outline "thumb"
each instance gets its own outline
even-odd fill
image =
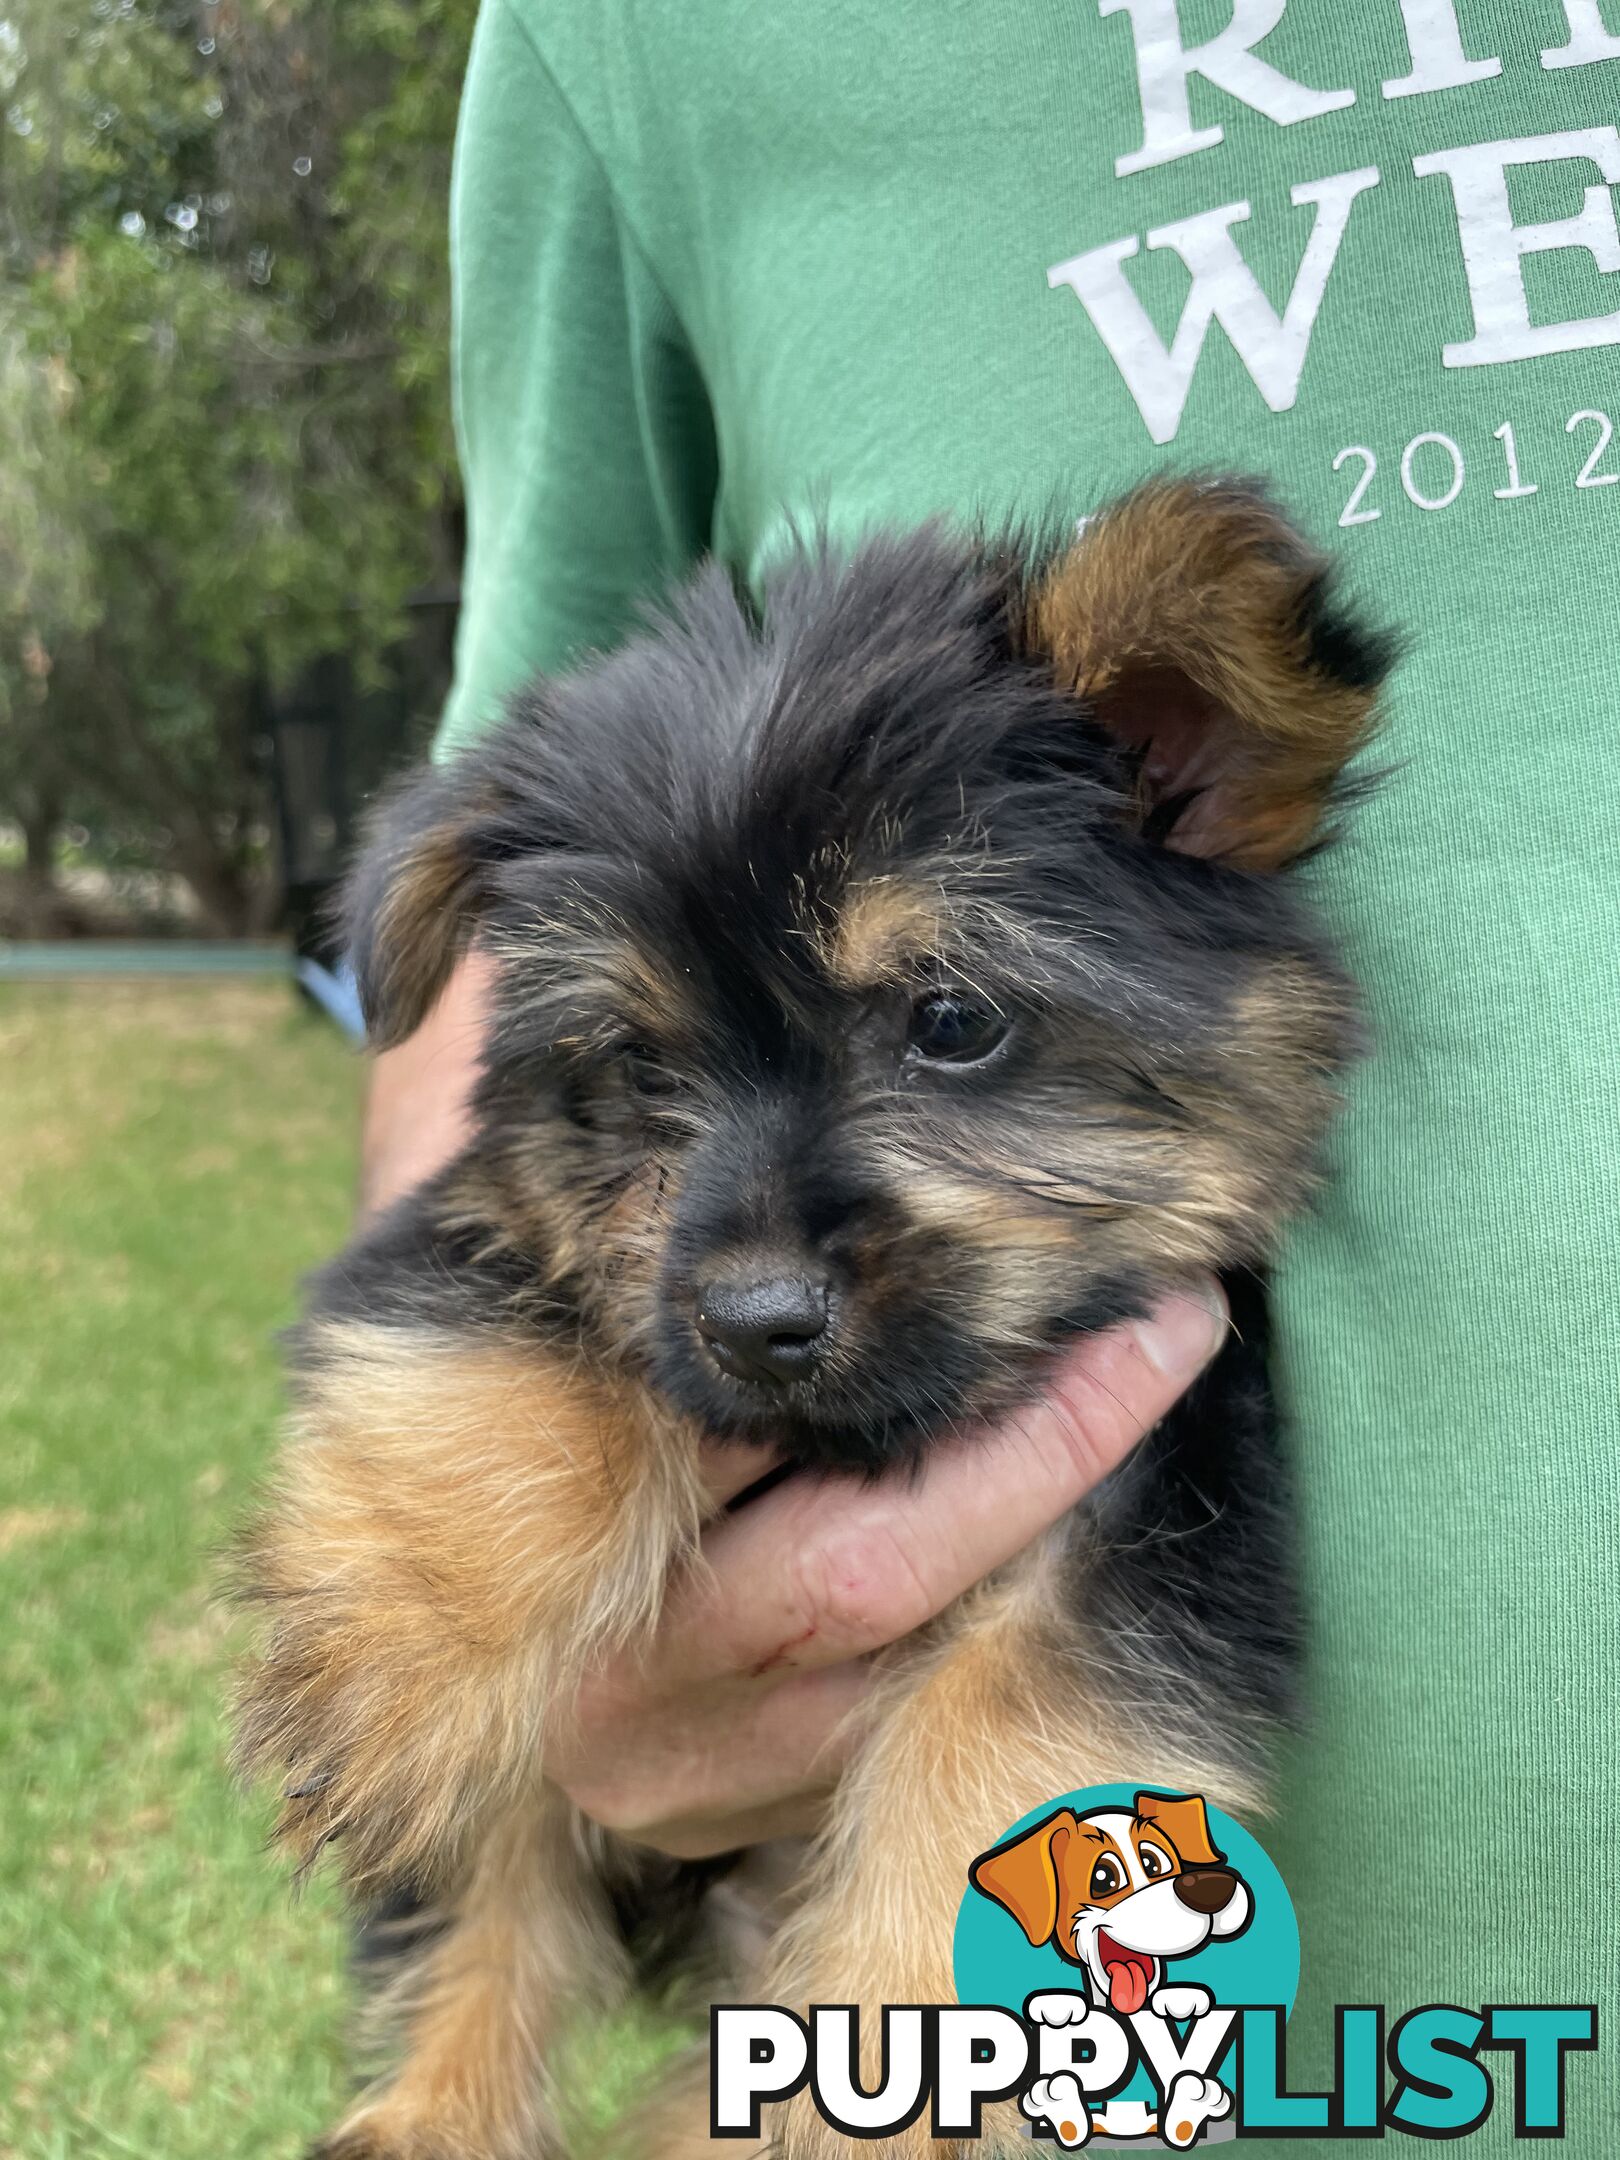
[[[1211,1360],[1228,1332],[1229,1316],[1220,1286],[1211,1277],[1196,1291],[1168,1296],[1144,1319],[1084,1340],[1056,1367],[1035,1410],[1007,1423],[1042,1465],[1065,1482],[1071,1472],[1084,1480],[1075,1498],[1101,1480],[1164,1415]]]
[[[1080,1341],[1057,1365],[1037,1400],[989,1426],[936,1444],[917,1478],[791,1480],[719,1526],[706,1546],[712,1569],[675,1601],[665,1647],[691,1672],[821,1665],[868,1653],[918,1628],[1062,1517],[1153,1427],[1213,1356],[1227,1329],[1226,1307],[1213,1281],[1200,1293],[1169,1296],[1146,1318]]]

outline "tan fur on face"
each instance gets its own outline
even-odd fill
[[[558,1032],[551,1041],[558,1051],[602,1049],[627,1037],[645,1038],[656,1044],[702,1042],[703,1018],[684,979],[641,945],[625,924],[608,915],[586,915],[577,903],[553,919],[535,916],[520,926],[489,931],[485,939],[485,949],[519,981],[528,970],[565,971],[571,990],[581,1007],[601,1017],[589,1032]]]
[[[842,899],[831,933],[819,941],[819,956],[832,983],[857,992],[885,985],[912,986],[920,981],[919,964],[940,949],[944,933],[939,894],[905,877],[884,874],[857,882]]]
[[[241,1593],[271,1612],[269,1645],[240,1695],[239,1756],[246,1767],[282,1776],[287,1794],[278,1833],[306,1865],[339,1832],[343,1871],[358,1895],[443,1881],[492,1815],[536,1785],[547,1718],[593,1649],[651,1626],[673,1556],[693,1547],[700,1507],[695,1437],[635,1391],[531,1345],[330,1322],[319,1330],[277,1496],[243,1543]]]
[[[1123,1279],[1164,1282],[1241,1263],[1263,1251],[1311,1195],[1314,1151],[1339,1103],[1332,1059],[1346,1025],[1340,993],[1312,969],[1285,959],[1259,970],[1221,1022],[1218,1077],[1194,1083],[1167,1071],[1156,1076],[1168,1099],[1162,1111],[1099,1099],[1034,1126],[1010,1116],[999,1133],[981,1116],[967,1148],[950,1159],[926,1120],[909,1129],[897,1121],[867,1143],[869,1161],[884,1188],[901,1196],[924,1265],[930,1237],[980,1264],[963,1278],[976,1334],[1007,1354],[1041,1341],[1059,1280],[1069,1302],[1078,1302],[1091,1284]],[[908,1280],[907,1269],[890,1260],[889,1270]]]
[[[614,1369],[630,1370],[656,1319],[656,1291],[671,1214],[680,1193],[679,1155],[669,1165],[662,1154],[627,1141],[625,1155],[589,1174],[564,1158],[579,1140],[564,1118],[539,1118],[505,1133],[500,1177],[466,1165],[445,1193],[444,1222],[478,1240],[482,1255],[534,1270],[540,1292],[536,1321],[543,1326],[549,1303],[542,1285],[558,1276],[589,1284],[599,1342],[611,1344]],[[659,1427],[669,1414],[649,1405],[633,1384],[627,1394]],[[536,1256],[545,1255],[545,1276]]]
[[[1168,480],[1148,485],[1097,516],[1032,596],[1028,627],[1031,643],[1051,655],[1058,681],[1086,698],[1106,726],[1134,745],[1150,743],[1158,726],[1210,738],[1193,771],[1212,786],[1178,831],[1176,845],[1245,869],[1275,870],[1314,842],[1335,781],[1375,725],[1375,693],[1339,680],[1312,663],[1309,602],[1327,567],[1266,501],[1240,489]]]

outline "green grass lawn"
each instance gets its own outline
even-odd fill
[[[350,1209],[358,1066],[333,1030],[298,1013],[281,985],[117,986],[0,991],[0,2089],[0,2152],[9,2160],[292,2156],[329,2118],[342,2090],[343,1933],[331,1889],[319,1885],[295,1905],[263,1839],[267,1811],[232,1789],[223,1766],[222,1681],[235,1633],[210,1601],[215,1555],[268,1458],[279,1404],[273,1333],[290,1315],[297,1276],[341,1239]]]

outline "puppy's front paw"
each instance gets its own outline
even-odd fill
[[[1077,2078],[1072,2072],[1059,2072],[1050,2076],[1038,2078],[1020,2103],[1023,2111],[1037,2127],[1046,2126],[1066,2149],[1076,2149],[1088,2142],[1091,2132],[1090,2114]]]
[[[524,2152],[509,2144],[490,2142],[464,2130],[406,2120],[392,2111],[367,2109],[364,2113],[350,2117],[306,2150],[305,2160],[541,2160],[539,2147]]]
[[[1081,2024],[1088,2015],[1091,2005],[1083,1993],[1066,1990],[1035,1994],[1027,2000],[1026,2016],[1035,2024],[1055,2028]]]
[[[873,2142],[841,2132],[823,2118],[806,2089],[766,2115],[765,2126],[774,2160],[871,2160]],[[885,2160],[921,2160],[926,2153],[944,2154],[949,2148],[937,2146],[927,2137],[926,2114],[920,2123],[880,2141]]]
[[[375,2126],[358,2124],[339,2127],[307,2148],[303,2160],[462,2160],[443,2141],[424,2142],[420,2136],[408,2133],[402,2138]]]
[[[1194,1983],[1159,1987],[1150,2000],[1150,2009],[1158,2017],[1179,2022],[1206,2016],[1212,2008],[1214,1999],[1210,1991]]]
[[[983,2109],[980,2138],[970,2141],[936,2139],[931,2135],[927,2108],[907,2129],[877,2139],[854,2137],[825,2122],[806,2090],[768,2115],[765,2124],[769,2145],[777,2160],[872,2160],[880,2153],[883,2160],[1011,2160],[1030,2151],[1012,2102],[990,2105]]]
[[[434,2137],[426,2141],[416,2133],[409,2133],[402,2139],[379,2130],[363,2127],[339,2128],[306,2149],[305,2160],[473,2160],[471,2155]]]
[[[1232,2096],[1217,2079],[1191,2072],[1182,2072],[1172,2082],[1162,2115],[1162,2133],[1165,2143],[1179,2150],[1191,2146],[1209,2122],[1222,2119],[1232,2110]]]

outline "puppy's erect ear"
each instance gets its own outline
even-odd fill
[[[471,941],[487,897],[486,878],[493,860],[492,831],[498,809],[497,794],[473,758],[423,772],[383,803],[371,821],[365,845],[343,891],[339,906],[372,1048],[389,1048],[408,1037],[429,1013],[457,959]]]
[[[1061,1809],[1031,1829],[978,1857],[968,1869],[971,1886],[1010,1911],[1031,1943],[1038,1946],[1051,1940],[1059,1921],[1059,1871],[1064,1852],[1078,1822],[1072,1810]]]
[[[1143,1791],[1135,1795],[1135,1811],[1139,1817],[1162,1831],[1185,1866],[1193,1868],[1223,1865],[1224,1856],[1214,1847],[1210,1833],[1206,1804],[1201,1795],[1182,1797]]]
[[[1150,482],[1091,520],[1076,543],[1037,579],[1031,594],[1025,635],[1141,767],[1139,814],[1144,828],[1177,850],[1257,872],[1279,869],[1308,851],[1322,835],[1340,774],[1373,731],[1377,693],[1395,658],[1393,642],[1361,626],[1334,603],[1330,564],[1298,535],[1259,489],[1245,483],[1182,481]]]

